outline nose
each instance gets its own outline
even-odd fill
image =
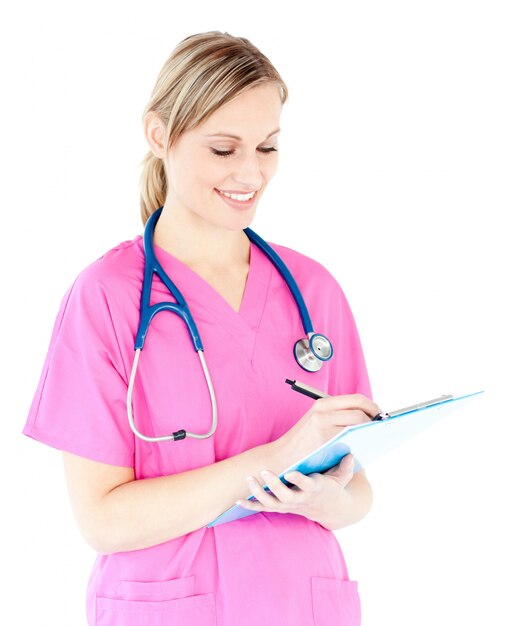
[[[234,178],[237,184],[251,190],[259,189],[263,183],[264,177],[260,160],[261,157],[254,153],[255,154],[244,154],[241,159],[237,162]]]

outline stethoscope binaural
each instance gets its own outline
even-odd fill
[[[134,347],[135,354],[128,387],[127,400],[127,412],[130,426],[135,435],[144,441],[153,442],[172,440],[180,440],[188,437],[203,439],[213,436],[217,425],[217,410],[214,390],[203,352],[204,351],[197,327],[183,296],[159,263],[153,249],[153,233],[163,207],[159,207],[147,220],[143,237],[145,260],[144,276],[141,296],[140,319]],[[182,318],[187,326],[195,349],[200,359],[212,405],[212,426],[210,432],[203,434],[192,433],[185,430],[179,430],[168,435],[153,437],[142,434],[135,425],[132,407],[133,389],[137,371],[139,358],[152,319],[159,311],[173,311]],[[333,356],[333,347],[326,336],[314,332],[307,308],[300,291],[292,275],[283,261],[277,253],[270,245],[249,228],[243,230],[251,242],[258,246],[274,265],[286,282],[298,307],[306,337],[296,341],[293,350],[294,356],[298,364],[306,371],[313,372],[320,370],[324,361],[328,361]],[[150,306],[152,281],[154,272],[159,277],[177,302],[164,301]]]

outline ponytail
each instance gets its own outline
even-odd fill
[[[155,156],[150,149],[141,163],[142,169],[140,180],[140,209],[142,221],[144,225],[152,213],[158,208],[164,204],[167,193],[167,178],[162,159]]]

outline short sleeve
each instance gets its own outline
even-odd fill
[[[333,343],[334,353],[331,363],[335,362],[330,375],[330,391],[331,395],[358,393],[372,399],[372,392],[362,346],[357,327],[348,301],[339,283],[332,277],[335,288],[334,293],[333,320],[330,320],[332,326],[335,330]]]
[[[134,437],[128,425],[126,407],[127,379],[115,329],[117,321],[110,309],[105,287],[91,266],[81,273],[64,297],[55,322],[48,352],[23,433],[50,446],[107,464],[134,467]]]

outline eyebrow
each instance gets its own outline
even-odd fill
[[[232,134],[219,132],[217,133],[205,135],[207,137],[227,137],[235,139],[240,141],[243,139],[240,137]],[[270,133],[271,134],[267,135],[266,139],[270,138],[271,136],[277,133],[282,129],[278,128]]]

